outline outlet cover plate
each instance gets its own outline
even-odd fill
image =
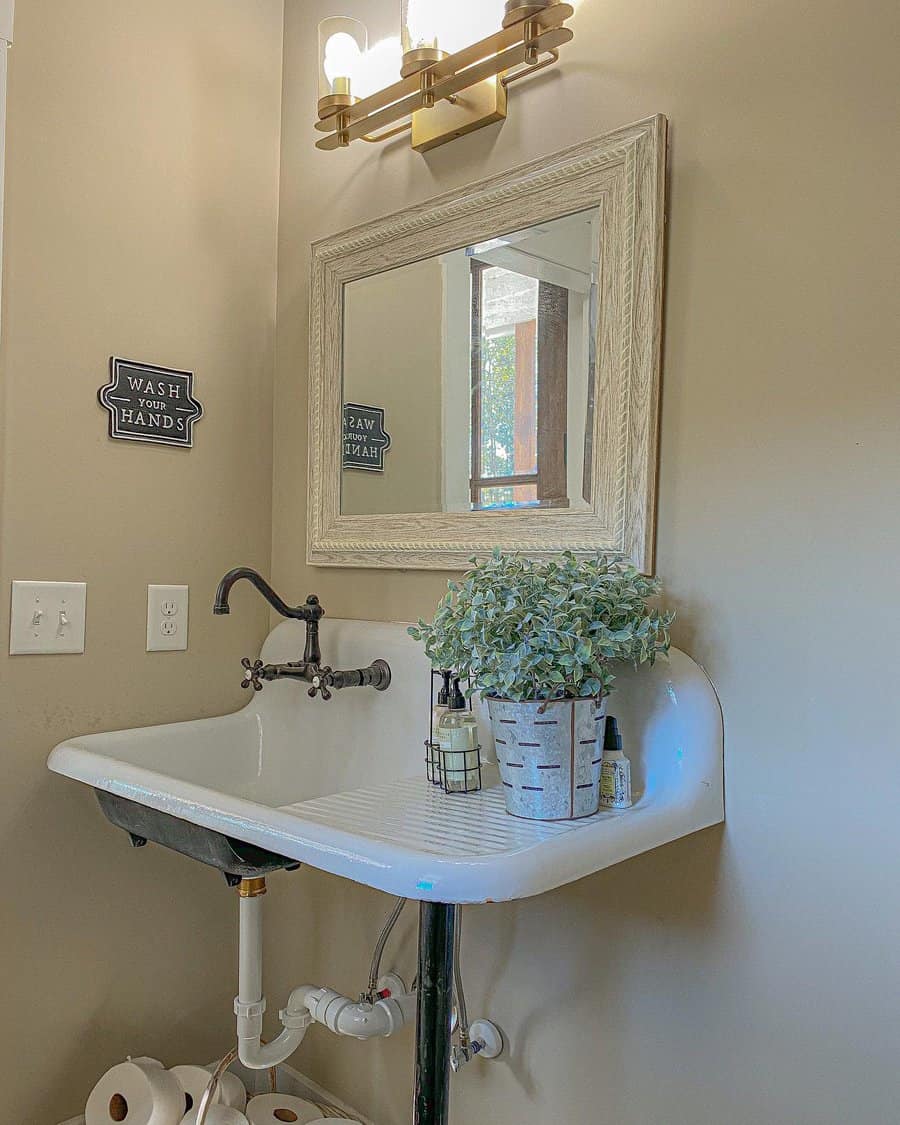
[[[164,586],[160,585],[148,585],[147,617],[147,651],[185,651],[188,646],[189,602],[189,587],[185,585]]]
[[[17,581],[12,582],[12,590],[9,651],[11,655],[44,654],[81,654],[85,651],[86,582]]]

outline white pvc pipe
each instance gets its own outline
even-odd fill
[[[252,1070],[265,1070],[279,1066],[294,1054],[303,1042],[307,1028],[286,1029],[270,1044],[262,1044],[258,1038],[238,1041],[238,1057],[242,1064]]]
[[[354,1001],[332,990],[308,985],[295,989],[280,1016],[284,1031],[272,1042],[264,1045],[261,1040],[263,1017],[266,1007],[262,986],[262,897],[240,897],[239,944],[239,989],[235,1004],[237,1023],[237,1050],[240,1063],[252,1070],[264,1070],[282,1064],[297,1050],[314,1019],[338,1034],[363,1040],[391,1036],[403,1028],[415,1016],[416,998],[415,993],[389,997],[372,1004]]]
[[[263,1000],[262,981],[262,912],[263,896],[256,897],[240,897],[239,902],[239,1001],[243,1004],[258,1004]]]
[[[363,1040],[390,1036],[398,1032],[414,1017],[416,1006],[416,994],[407,994],[378,1001],[374,1005],[363,1002],[356,1002],[330,989],[319,989],[307,994],[306,1004],[313,1018],[338,1034]]]
[[[262,896],[240,898],[239,947],[239,990],[235,1005],[237,1020],[238,1057],[242,1064],[253,1070],[265,1070],[285,1062],[300,1046],[311,1021],[305,1002],[307,994],[314,991],[310,986],[296,990],[292,995],[285,1010],[281,1014],[284,1030],[272,1043],[263,1045],[261,1041],[263,1016],[266,1006],[262,988]]]

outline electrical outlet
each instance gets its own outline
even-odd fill
[[[80,654],[85,651],[86,583],[13,581],[12,594],[9,651],[11,655],[38,654]]]
[[[185,651],[188,645],[189,586],[171,586],[149,585],[148,591],[147,634],[147,651]]]

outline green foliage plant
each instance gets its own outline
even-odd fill
[[[661,593],[661,584],[619,558],[605,555],[585,559],[568,552],[545,561],[496,551],[486,560],[471,559],[473,565],[460,582],[451,582],[431,624],[420,619],[408,632],[422,643],[435,668],[453,670],[483,694],[513,701],[598,697],[607,694],[616,680],[612,665],[623,661],[636,666],[651,664],[670,647],[669,628],[675,614],[654,609],[649,603]]]

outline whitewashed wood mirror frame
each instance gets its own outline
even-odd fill
[[[498,547],[542,556],[563,550],[621,553],[647,572],[653,568],[658,450],[667,122],[657,116],[314,244],[312,254],[310,335],[308,563],[319,566],[449,570],[463,568],[471,557]],[[345,286],[352,282],[590,209],[596,209],[599,245],[595,258],[596,286],[592,426],[586,510],[569,510],[553,506],[506,510],[445,511],[436,513],[342,514]]]

